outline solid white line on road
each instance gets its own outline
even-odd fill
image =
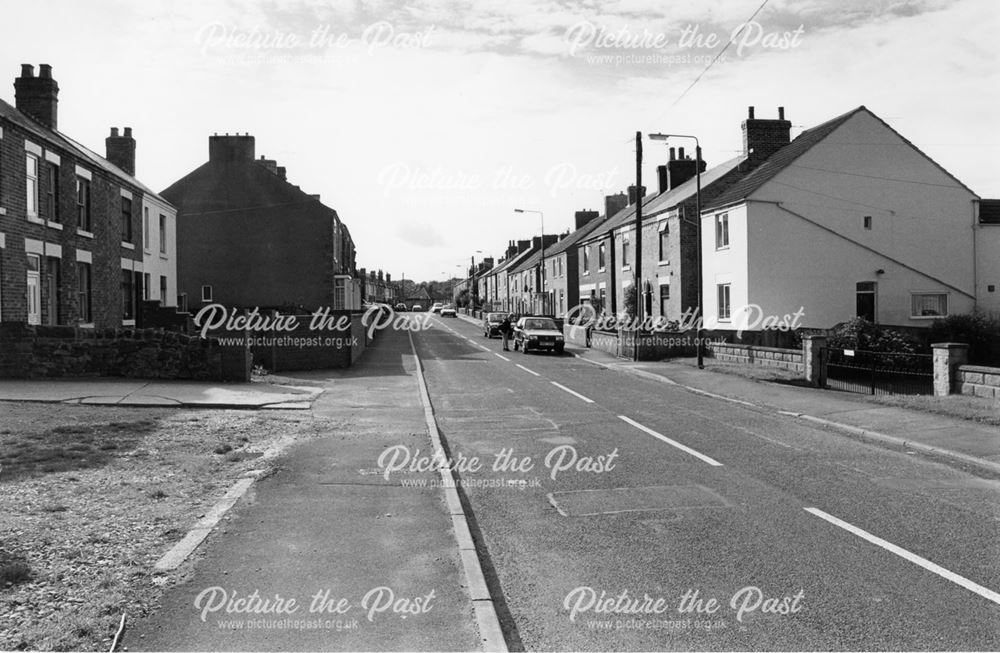
[[[619,415],[620,419],[649,434],[695,457],[712,466],[723,466],[723,464],[705,455],[667,437],[623,415]]]
[[[495,353],[494,351],[494,355],[506,361],[510,362],[510,359],[498,353]]]
[[[490,348],[480,344],[481,345],[478,345],[480,348],[487,352],[492,352],[492,350]]]
[[[578,393],[573,390],[554,381],[550,382],[555,386],[575,396],[588,403],[594,403],[593,400]]]
[[[533,375],[537,376],[541,376],[540,374],[529,369],[520,364],[516,364],[517,367]]]
[[[865,540],[901,557],[906,560],[948,580],[995,603],[1000,604],[1000,594],[975,583],[930,561],[882,539],[816,508],[805,506],[804,510]]]

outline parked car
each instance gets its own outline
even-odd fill
[[[401,302],[395,305],[395,309],[394,310],[399,312],[403,312],[407,311],[407,308],[405,303]]]
[[[432,305],[431,309],[431,313],[440,313],[441,309],[445,306],[440,302],[436,302]]]
[[[559,354],[563,354],[565,343],[564,337],[552,318],[544,317],[524,317],[519,319],[515,325],[513,343],[514,351],[519,349],[526,355],[530,349],[546,351],[553,351]]]
[[[502,323],[506,315],[505,313],[499,312],[490,312],[484,314],[482,326],[484,337],[488,338],[499,337],[501,336],[499,329],[500,324]]]
[[[443,317],[457,317],[457,313],[455,307],[451,306],[452,305],[448,305],[440,308],[440,315]]]
[[[422,305],[420,304],[414,304],[411,309],[413,311],[423,311]]]

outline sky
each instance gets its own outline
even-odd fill
[[[49,63],[59,83],[59,129],[102,154],[110,126],[132,126],[137,142],[137,177],[154,190],[162,190],[207,160],[210,134],[251,133],[258,152],[286,167],[289,180],[336,209],[355,240],[359,267],[384,270],[395,279],[437,280],[464,275],[472,257],[500,256],[509,241],[525,238],[570,230],[577,209],[603,209],[603,198],[635,183],[635,132],[698,135],[709,167],[738,155],[742,149],[741,122],[752,105],[758,118],[776,118],[779,105],[792,124],[792,135],[864,104],[982,197],[1000,198],[1000,172],[994,152],[999,146],[1000,69],[994,44],[1000,25],[1000,5],[993,0],[710,0],[680,2],[663,0],[415,0],[333,0],[37,0],[6,5],[0,32],[0,59],[11,83],[0,96],[13,105],[13,83],[22,63]],[[668,143],[644,141],[643,184],[655,189],[655,166],[666,161]],[[692,141],[674,140],[668,145],[690,149]]]

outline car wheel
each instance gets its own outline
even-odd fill
[[[554,350],[557,355],[563,355],[564,351],[565,350],[561,347],[559,347]]]

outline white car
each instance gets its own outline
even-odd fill
[[[431,309],[431,313],[438,313],[440,312],[444,305],[440,302],[436,302],[432,305]]]
[[[440,313],[441,317],[457,317],[456,309],[452,306],[448,305],[441,308]]]

